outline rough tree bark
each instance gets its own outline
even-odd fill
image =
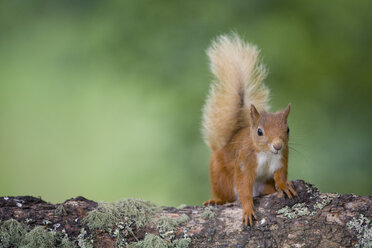
[[[372,196],[357,196],[349,194],[344,195],[325,193],[320,193],[315,187],[300,180],[294,181],[294,186],[299,195],[295,199],[278,198],[276,194],[254,198],[255,211],[258,218],[253,227],[247,227],[242,224],[242,210],[238,203],[206,208],[199,206],[186,206],[182,208],[162,207],[160,211],[155,214],[153,222],[141,228],[132,227],[130,231],[123,229],[121,238],[128,244],[143,240],[148,232],[154,234],[170,246],[172,239],[187,239],[186,246],[193,247],[349,247],[359,246],[364,247],[371,247],[372,231],[370,222],[372,218]],[[25,197],[0,197],[0,220],[3,224],[5,220],[14,219],[21,223],[26,223],[31,228],[38,226],[43,226],[47,229],[65,233],[65,237],[74,242],[75,247],[84,246],[78,239],[84,236],[92,239],[94,247],[113,247],[118,244],[116,236],[112,234],[115,227],[109,230],[90,229],[83,220],[89,212],[97,208],[97,203],[81,197],[68,200],[60,204],[51,204],[37,198],[27,196]],[[167,217],[177,219],[185,214],[190,218],[186,221],[181,222],[168,233],[161,233],[158,223],[161,218]],[[56,211],[56,208],[60,210],[63,205],[63,213]],[[82,235],[82,227],[85,232]]]

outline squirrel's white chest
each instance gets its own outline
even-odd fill
[[[274,154],[270,152],[259,152],[256,157],[257,161],[256,177],[256,181],[263,181],[263,182],[270,178],[272,178],[275,171],[279,169],[282,165],[282,155],[276,154]]]

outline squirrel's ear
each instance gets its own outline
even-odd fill
[[[260,116],[260,115],[256,108],[253,104],[251,104],[250,111],[250,115],[252,120],[252,124],[255,124]]]
[[[285,109],[283,113],[284,117],[284,118],[286,121],[290,112],[290,104],[288,104],[288,105]]]

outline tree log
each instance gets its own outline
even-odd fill
[[[238,202],[217,206],[203,207],[199,206],[167,207],[161,207],[154,212],[149,222],[141,227],[127,218],[122,216],[120,222],[115,223],[109,228],[92,228],[88,221],[84,221],[91,211],[99,209],[99,204],[81,197],[70,199],[60,204],[54,204],[48,203],[38,198],[27,196],[0,198],[0,247],[17,247],[5,240],[9,227],[9,220],[13,219],[26,225],[26,232],[20,236],[24,245],[25,236],[38,226],[42,226],[44,230],[53,234],[54,247],[150,247],[156,244],[160,247],[328,247],[372,247],[372,196],[358,196],[350,194],[341,194],[321,193],[313,186],[301,180],[297,180],[292,183],[299,195],[293,199],[278,198],[276,193],[271,195],[254,198],[254,207],[257,218],[252,227],[244,226],[242,222],[242,210]],[[164,220],[171,221],[165,224]]]

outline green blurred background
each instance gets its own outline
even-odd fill
[[[372,194],[372,139],[371,22],[372,1],[97,1],[22,1],[10,0],[0,2],[0,195],[34,195],[57,203],[78,195],[91,199],[109,201],[130,197],[140,197],[162,205],[199,204],[210,197],[208,167],[210,152],[202,140],[200,132],[201,112],[211,79],[205,50],[216,35],[235,31],[261,48],[263,60],[270,70],[266,83],[272,90],[272,110],[283,108],[290,102],[292,106],[290,118],[292,150],[290,157],[290,179],[303,179],[315,184],[323,191],[363,194]]]

